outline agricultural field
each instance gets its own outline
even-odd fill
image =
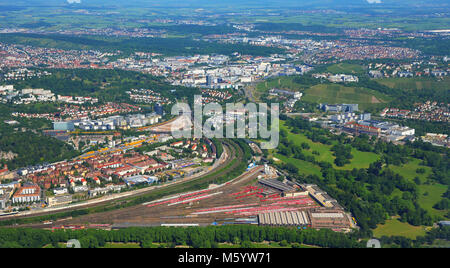
[[[401,17],[392,17],[384,16],[382,20],[377,16],[354,16],[354,14],[327,14],[327,18],[325,21],[322,13],[316,14],[303,14],[299,15],[295,14],[283,16],[279,16],[264,14],[264,16],[256,16],[234,17],[229,21],[236,22],[273,23],[298,25],[295,29],[301,29],[304,27],[327,27],[332,29],[349,28],[379,28],[381,24],[387,28],[399,28],[408,31],[413,31],[439,29],[446,29],[445,26],[450,22],[447,17],[435,18],[430,18],[424,19],[420,17],[405,19]],[[387,13],[392,11],[386,10],[377,10],[381,13]]]
[[[338,63],[340,64],[335,64],[327,67],[327,71],[334,74],[352,74],[354,75],[363,74],[367,71],[366,70],[363,66],[358,64],[344,63]]]
[[[359,104],[361,109],[366,109],[366,108],[375,106],[389,102],[391,99],[390,97],[376,91],[361,87],[351,87],[340,84],[320,84],[311,87],[305,91],[304,101],[316,103],[328,103],[332,104],[341,103],[355,103]]]

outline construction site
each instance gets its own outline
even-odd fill
[[[345,232],[358,227],[351,215],[343,210],[337,203],[315,185],[304,185],[277,179],[277,172],[274,168],[267,166],[254,166],[237,178],[222,185],[211,185],[208,189],[169,196],[133,207],[102,213],[84,216],[51,224],[53,228],[69,228],[73,226],[83,226],[83,223],[99,224],[105,228],[115,229],[133,227],[168,226],[176,226],[180,227],[218,225],[245,224],[268,226],[290,226],[305,229],[309,228],[320,229],[325,228]]]

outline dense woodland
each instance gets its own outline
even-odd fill
[[[29,130],[23,131],[16,131],[12,128],[3,124],[0,124],[0,151],[7,152],[12,152],[18,155],[13,160],[0,159],[0,165],[7,164],[9,169],[12,170],[31,165],[40,164],[45,162],[49,163],[71,159],[79,154],[79,152],[75,150],[68,144],[50,137],[35,133]]]
[[[51,122],[44,119],[20,119],[12,117],[10,113],[16,109],[0,103],[0,152],[11,152],[18,155],[13,159],[0,159],[0,166],[7,164],[9,169],[12,170],[31,165],[40,164],[46,162],[56,162],[66,159],[70,159],[80,154],[68,144],[50,137],[42,135],[40,131],[43,128],[52,128]],[[9,125],[3,122],[6,120],[15,120],[19,121],[19,125]]]

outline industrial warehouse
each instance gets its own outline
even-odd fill
[[[293,211],[291,212],[274,212],[266,213],[258,215],[258,220],[260,225],[284,226],[307,226],[311,224],[305,212],[303,211]]]

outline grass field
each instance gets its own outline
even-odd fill
[[[434,241],[432,245],[426,245],[423,247],[428,248],[450,248],[450,241],[448,240],[444,240],[438,239]]]
[[[408,163],[401,166],[391,166],[390,168],[397,173],[408,179],[412,181],[417,177],[421,180],[421,183],[424,183],[428,177],[432,172],[431,168],[430,167],[419,165],[422,161],[418,159],[417,159],[412,158]],[[415,171],[420,168],[424,169],[426,173],[420,174]]]
[[[364,109],[368,107],[372,107],[384,103],[389,102],[391,99],[387,96],[383,94],[366,88],[360,87],[350,87],[340,84],[322,84],[313,86],[305,91],[304,101],[318,103],[328,103],[332,104],[341,103],[355,103],[359,104],[361,109]]]
[[[432,173],[432,169],[429,167],[420,165],[421,160],[412,158],[408,163],[401,166],[391,166],[390,169],[408,179],[408,180],[413,181],[417,176],[420,180],[422,185],[418,185],[419,191],[419,197],[418,202],[420,206],[430,212],[431,215],[437,217],[444,217],[448,212],[434,209],[433,206],[437,203],[442,199],[442,195],[446,192],[447,186],[441,184],[437,184],[425,185],[429,177]],[[415,171],[420,168],[425,169],[425,173],[421,174]]]
[[[442,199],[442,195],[446,192],[447,188],[447,186],[440,184],[433,184],[431,185],[420,185],[419,188],[419,195],[418,202],[421,207],[429,211],[431,215],[440,217],[444,217],[448,212],[449,211],[441,210],[437,210],[432,207]]]
[[[422,236],[425,235],[426,231],[424,227],[418,226],[413,226],[407,223],[403,223],[396,219],[388,220],[384,225],[380,225],[373,231],[374,237],[379,238],[383,236],[403,236],[409,238],[414,239],[418,236]]]
[[[274,156],[278,159],[285,163],[291,163],[295,165],[295,166],[299,168],[299,173],[306,176],[311,175],[317,175],[318,177],[322,177],[322,174],[320,170],[320,167],[309,162],[297,159],[287,157],[279,154],[275,154]]]

